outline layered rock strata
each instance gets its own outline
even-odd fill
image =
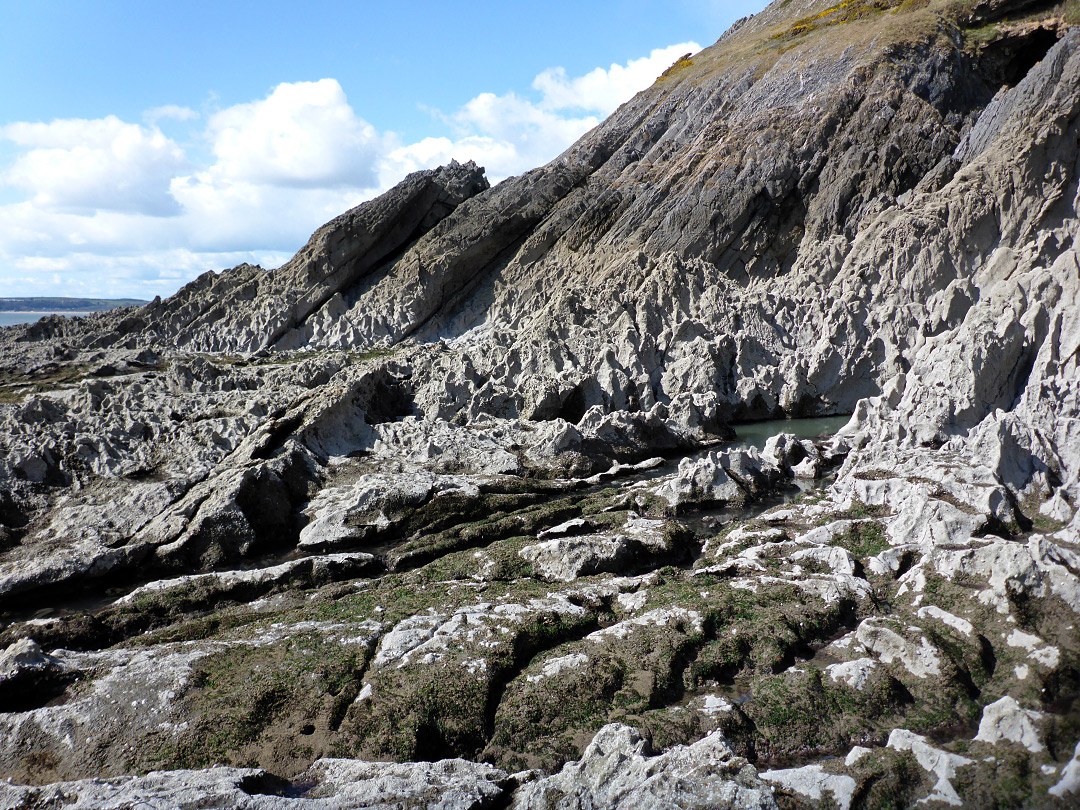
[[[552,163],[491,188],[473,164],[420,173],[321,228],[291,262],[272,272],[247,266],[201,277],[165,301],[82,319],[53,318],[0,332],[0,773],[14,780],[0,794],[9,807],[161,805],[176,794],[216,806],[683,807],[1073,806],[1080,798],[1080,369],[1080,128],[1080,9],[1074,4],[782,0],[681,61]],[[779,435],[758,449],[730,443],[741,419],[851,415],[831,439]]]

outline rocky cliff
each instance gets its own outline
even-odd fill
[[[475,164],[424,171],[322,227],[283,268],[240,267],[199,278],[165,301],[79,319],[53,318],[0,333],[0,770],[5,806],[209,803],[216,807],[732,807],[1075,806],[1080,794],[1080,286],[1080,5],[1013,0],[781,0],[681,61],[552,163],[491,188]],[[730,442],[746,420],[839,416],[846,425],[827,438],[781,432],[759,447]]]

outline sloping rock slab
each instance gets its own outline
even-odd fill
[[[144,776],[74,781],[39,787],[0,784],[0,807],[11,810],[64,807],[70,810],[99,810],[134,807],[170,810],[186,807],[211,807],[223,810],[346,810],[361,808],[376,810],[419,806],[439,810],[468,810],[490,806],[512,783],[509,775],[491,766],[458,759],[426,763],[395,764],[336,759],[320,759],[292,783],[261,770],[229,768],[152,772]]]

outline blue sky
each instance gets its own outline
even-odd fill
[[[170,294],[197,274],[247,261],[279,266],[323,221],[395,184],[406,172],[456,159],[477,159],[494,182],[550,160],[684,53],[712,43],[734,20],[763,8],[763,1],[724,3],[699,0],[516,3],[498,2],[189,2],[177,3],[0,0],[0,263],[0,295],[149,296]]]

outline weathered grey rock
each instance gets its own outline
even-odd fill
[[[31,639],[25,638],[12,644],[0,652],[0,711],[19,711],[50,699],[68,683],[77,676],[78,672],[66,666],[56,658],[43,652],[40,646]]]
[[[1033,753],[1038,753],[1046,749],[1038,727],[1047,718],[1044,712],[1022,709],[1014,698],[1006,696],[984,708],[983,716],[975,740],[991,744],[1004,740],[1019,743]]]
[[[812,443],[799,441],[793,434],[782,433],[768,439],[761,454],[763,459],[784,471],[788,474],[792,474],[792,469],[807,459],[817,455],[816,450],[811,454],[813,447]]]
[[[660,560],[673,557],[687,550],[678,548],[663,521],[631,517],[621,527],[603,532],[547,539],[535,544],[525,545],[518,554],[533,565],[541,577],[553,581],[569,582],[579,577],[606,571],[622,573],[648,562],[654,565]]]
[[[13,681],[32,678],[43,675],[51,669],[55,668],[57,662],[52,657],[45,654],[37,643],[29,639],[24,639],[9,646],[0,653],[0,688],[4,688]]]
[[[712,503],[741,505],[752,499],[766,494],[784,480],[784,475],[779,466],[751,448],[747,450],[739,449],[708,453],[696,459],[682,459],[677,474],[656,488],[655,493],[674,509],[687,505]]]
[[[377,759],[483,758],[509,770],[556,770],[580,755],[596,727],[632,716],[643,732],[609,731],[572,767],[523,786],[514,801],[565,803],[767,801],[766,791],[709,732],[719,727],[733,750],[754,751],[788,797],[813,802],[939,801],[1003,806],[1013,775],[1031,796],[1068,797],[1076,778],[1074,723],[1044,706],[1064,705],[1080,671],[1075,629],[1080,618],[1080,266],[1077,258],[1080,34],[1064,15],[1026,1],[854,7],[784,0],[673,68],[552,163],[489,189],[475,165],[424,172],[323,227],[297,256],[275,272],[244,266],[198,279],[172,298],[142,308],[0,330],[0,592],[14,680],[36,685],[0,708],[0,774],[44,780],[111,775],[192,761],[258,763],[292,778],[341,747]],[[851,413],[847,426],[825,446],[784,435],[757,451],[725,450],[682,460],[676,472],[649,459],[691,454],[727,438],[731,420]],[[768,497],[797,476],[807,494],[762,515],[730,510]],[[976,740],[935,743],[905,728],[945,733],[940,717],[981,723]],[[390,794],[435,779],[427,765],[380,769]],[[237,795],[190,772],[194,801]],[[475,788],[477,765],[450,768]],[[475,801],[508,800],[500,775],[496,788]],[[886,797],[895,761],[904,784]],[[647,757],[646,733],[668,750]],[[105,584],[134,592],[118,603]],[[843,458],[833,484],[819,478]]]
[[[486,807],[502,796],[511,782],[507,774],[490,766],[459,760],[406,764],[367,762],[343,759],[320,759],[292,783],[261,770],[228,768],[155,772],[140,777],[55,783],[44,788],[0,784],[0,801],[7,807],[28,809],[61,803],[76,810],[99,810],[137,805],[152,808],[172,808],[188,806],[211,806],[225,810],[284,810],[295,807],[316,810],[345,810],[362,807],[383,810],[405,807],[422,807],[440,810],[471,810]]]
[[[480,496],[478,482],[466,476],[441,476],[417,470],[393,474],[381,473],[363,473],[347,487],[324,487],[309,505],[307,511],[310,521],[300,532],[298,547],[312,551],[321,551],[366,540],[402,519],[403,514],[439,496],[477,500]]]
[[[952,780],[959,768],[972,763],[971,759],[944,751],[931,745],[926,738],[903,729],[896,729],[890,734],[887,746],[898,751],[910,751],[920,766],[931,775],[934,781],[930,790],[924,798],[929,802],[935,801],[954,806],[962,806],[963,803],[952,784]]]
[[[1049,794],[1063,799],[1074,794],[1080,793],[1080,742],[1078,742],[1073,757],[1062,770],[1062,777],[1054,786],[1049,789]]]
[[[680,746],[659,755],[653,755],[647,742],[635,728],[614,724],[601,729],[586,749],[580,761],[569,763],[557,774],[526,784],[515,793],[513,807],[523,810],[530,809],[638,808],[673,806],[688,808],[776,808],[771,789],[759,780],[752,766],[734,754],[718,732],[688,747]]]
[[[263,568],[181,576],[172,579],[158,580],[142,585],[116,601],[115,606],[132,605],[147,597],[168,598],[172,595],[193,591],[200,593],[200,598],[207,601],[228,598],[234,594],[241,593],[251,598],[274,587],[325,582],[346,579],[353,579],[378,572],[379,568],[372,555],[361,552],[353,552],[302,558]]]
[[[31,690],[17,706],[0,706],[0,735],[0,767],[23,781],[41,770],[41,752],[51,752],[44,775],[60,780],[93,769],[96,773],[114,776],[128,772],[157,746],[178,742],[190,731],[193,718],[184,714],[185,697],[200,686],[191,679],[198,666],[229,651],[268,648],[293,638],[320,638],[325,644],[364,651],[373,647],[382,627],[378,622],[329,623],[308,621],[292,625],[274,624],[234,638],[157,645],[149,649],[115,648],[98,652],[56,651],[49,660],[47,672],[79,674],[81,681],[73,685],[71,677],[58,681],[62,691]]]
[[[760,776],[763,781],[781,786],[812,801],[820,801],[828,794],[833,803],[840,810],[849,810],[856,784],[852,777],[842,774],[830,774],[820,765],[815,764],[796,768],[763,771]]]

